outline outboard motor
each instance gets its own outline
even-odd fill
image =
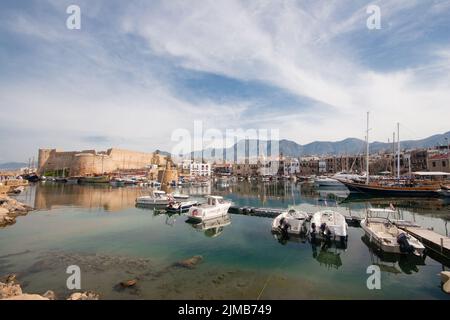
[[[397,243],[398,243],[400,247],[400,251],[403,253],[413,253],[415,249],[414,248],[413,246],[409,244],[407,237],[405,233],[402,233],[397,236]]]
[[[314,242],[316,239],[316,225],[313,221],[313,223],[311,223],[311,240]]]
[[[319,228],[321,233],[325,236],[325,232],[327,228],[326,223],[322,223],[320,226],[320,228]]]

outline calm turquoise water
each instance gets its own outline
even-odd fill
[[[270,232],[271,219],[231,214],[230,221],[223,221],[224,226],[207,230],[195,227],[185,222],[185,216],[159,214],[150,209],[134,208],[135,197],[145,192],[135,187],[119,188],[55,184],[40,184],[29,188],[19,198],[38,209],[24,217],[19,217],[16,224],[0,230],[0,276],[13,272],[18,274],[18,278],[26,292],[42,293],[53,289],[61,299],[70,294],[66,286],[66,267],[73,264],[81,266],[82,290],[94,290],[106,299],[177,299],[181,298],[294,299],[450,299],[441,289],[439,272],[448,268],[429,257],[424,260],[396,256],[378,257],[363,241],[363,231],[359,228],[350,228],[349,240],[347,249],[313,247],[309,242],[295,241],[279,242]],[[210,192],[221,194],[241,206],[289,207],[293,205],[309,212],[317,211],[325,205],[345,214],[361,215],[367,205],[383,207],[393,203],[400,208],[400,216],[436,230],[442,234],[448,233],[446,223],[450,218],[450,206],[441,200],[353,199],[342,201],[346,195],[342,190],[317,191],[309,187],[287,183],[259,185],[243,182],[226,188],[180,189],[197,197]],[[381,290],[368,290],[366,284],[368,276],[367,267],[373,264],[379,265],[381,270]],[[199,255],[203,260],[192,268],[180,268],[173,263]],[[138,278],[138,285],[133,289],[117,290],[117,282]]]

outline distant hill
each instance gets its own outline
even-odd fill
[[[9,162],[7,163],[1,163],[0,166],[0,170],[17,170],[28,166],[28,164],[27,163],[17,162]]]
[[[279,140],[279,150],[283,155],[293,157],[307,156],[342,155],[353,155],[360,154],[365,152],[365,141],[355,138],[348,138],[341,141],[332,142],[328,141],[317,141],[302,145],[290,140]],[[401,149],[429,148],[440,145],[446,145],[446,137],[450,138],[450,131],[443,134],[438,134],[419,140],[409,140],[401,141]],[[233,160],[231,156],[235,147],[242,153],[237,155],[240,160],[246,155],[243,154],[245,149],[245,140],[240,140],[232,147],[226,149],[227,156],[227,160]],[[386,150],[392,150],[392,143],[376,142],[370,143],[370,152],[374,153]],[[204,158],[221,157],[223,153],[223,149],[204,149],[203,154]],[[256,140],[249,140],[249,150],[250,154],[256,154],[257,149],[256,144]],[[203,155],[201,151],[197,151],[193,153],[195,158],[199,158]]]

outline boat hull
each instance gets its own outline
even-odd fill
[[[341,181],[352,193],[360,193],[372,195],[383,196],[387,196],[404,197],[402,196],[411,197],[438,197],[439,193],[435,190],[422,188],[398,187],[393,187],[385,186],[387,187],[380,186],[366,185],[364,184]]]

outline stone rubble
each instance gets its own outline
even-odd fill
[[[22,203],[11,197],[3,195],[4,196],[0,196],[0,227],[8,226],[9,225],[14,224],[17,216],[21,216],[26,215],[30,211],[34,209]]]

